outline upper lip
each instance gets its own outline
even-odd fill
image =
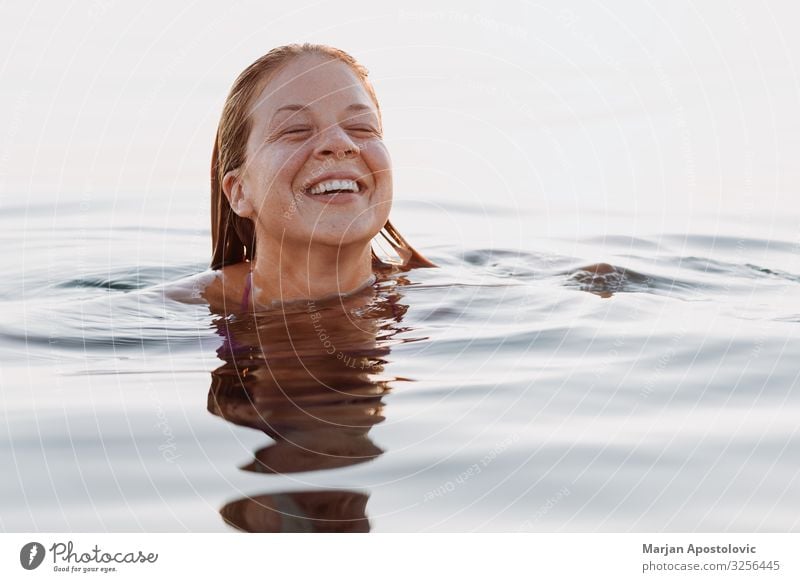
[[[351,180],[356,182],[359,187],[359,192],[363,191],[366,187],[366,184],[363,178],[364,175],[356,172],[347,172],[342,171],[323,174],[314,178],[313,182],[309,182],[304,186],[303,191],[307,192],[320,183],[329,180]]]

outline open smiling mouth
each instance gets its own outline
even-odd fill
[[[303,190],[305,194],[312,197],[325,198],[331,198],[338,195],[345,194],[352,194],[354,195],[362,193],[365,189],[364,185],[359,180],[343,179],[323,180],[312,187]]]

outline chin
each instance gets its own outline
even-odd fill
[[[360,235],[348,233],[347,235],[337,234],[323,234],[315,233],[310,242],[313,244],[317,244],[335,247],[347,246],[357,244],[369,244],[369,243],[375,235]]]
[[[369,244],[372,239],[378,234],[385,221],[379,225],[354,225],[350,228],[317,228],[310,237],[311,243],[333,246],[341,246],[355,244]]]

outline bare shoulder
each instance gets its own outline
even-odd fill
[[[210,269],[160,286],[166,298],[185,303],[208,303],[212,309],[221,308],[233,301],[238,303],[244,290],[244,283],[249,267],[247,263],[240,263],[215,270]]]
[[[244,291],[246,276],[249,271],[249,263],[236,263],[211,272],[216,276],[208,279],[200,294],[203,299],[208,303],[211,308],[216,310],[225,309],[226,305],[239,305]]]
[[[211,269],[163,284],[154,289],[163,292],[164,297],[176,301],[184,303],[207,303],[205,296],[209,289],[217,286],[221,273],[220,271]]]

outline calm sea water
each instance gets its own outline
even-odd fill
[[[689,225],[608,214],[592,222],[574,216],[494,209],[445,208],[449,222],[426,221],[424,208],[399,204],[397,224],[439,267],[384,278],[374,288],[345,301],[296,306],[286,312],[222,318],[201,304],[183,304],[165,298],[159,286],[204,269],[209,244],[204,212],[171,211],[165,219],[132,199],[107,205],[71,203],[10,206],[1,217],[3,245],[10,266],[0,286],[4,317],[0,336],[3,427],[0,433],[0,528],[9,531],[499,531],[800,531],[799,429],[800,269],[796,224],[748,215],[748,219],[709,217]],[[594,276],[579,269],[600,260],[621,268],[609,276]]]

